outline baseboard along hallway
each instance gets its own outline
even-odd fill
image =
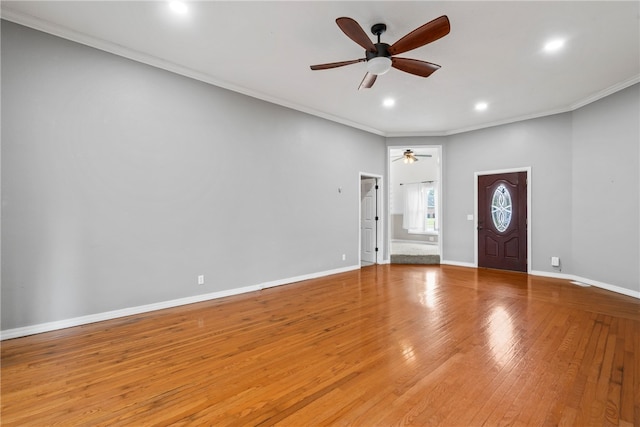
[[[380,425],[453,426],[509,424],[536,425],[640,425],[640,300],[593,287],[581,287],[564,280],[517,273],[443,265],[386,265],[379,265],[269,289],[4,341],[1,350],[2,425],[139,425],[175,423],[213,425]]]

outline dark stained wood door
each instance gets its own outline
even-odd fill
[[[527,172],[513,172],[508,173],[478,176],[478,266],[482,267],[527,272]]]

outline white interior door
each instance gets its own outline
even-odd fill
[[[376,217],[376,178],[361,178],[361,262],[374,264],[376,261]]]

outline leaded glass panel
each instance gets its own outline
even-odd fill
[[[493,223],[496,229],[500,232],[504,232],[508,227],[512,218],[512,200],[508,188],[501,184],[495,189],[492,197],[491,210]]]

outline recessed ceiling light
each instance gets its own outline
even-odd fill
[[[383,105],[388,108],[393,107],[395,104],[395,100],[391,98],[388,98],[383,101]]]
[[[564,46],[565,40],[563,39],[555,39],[548,41],[544,46],[544,50],[547,52],[554,52],[559,50]]]
[[[187,5],[183,2],[179,1],[170,1],[169,4],[170,9],[177,14],[183,15],[187,13],[188,11]]]
[[[485,102],[478,102],[477,104],[476,102],[475,109],[477,111],[483,111],[487,109],[488,108],[488,104]]]

